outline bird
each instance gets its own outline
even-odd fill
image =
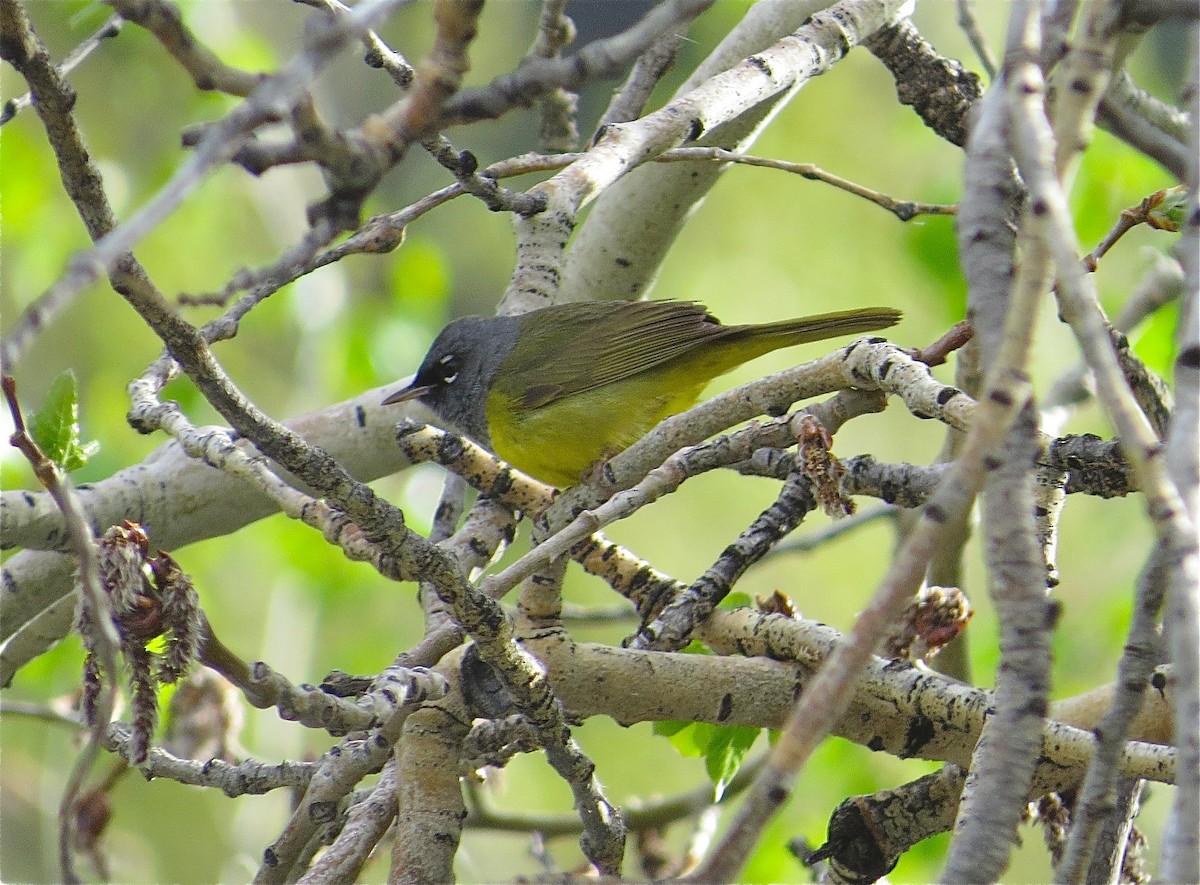
[[[782,347],[887,328],[900,321],[901,311],[886,307],[860,308],[760,324],[723,325],[700,302],[680,300],[598,301],[563,303],[513,316],[465,317],[452,321],[437,336],[409,385],[384,398],[383,405],[418,400],[443,420],[524,473],[557,487],[577,484],[594,466],[630,446],[666,417],[694,406],[709,381],[749,360]]]

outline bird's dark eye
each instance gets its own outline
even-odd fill
[[[442,357],[438,362],[438,371],[441,383],[446,384],[451,384],[457,379],[459,372],[459,366],[457,357],[452,353]]]

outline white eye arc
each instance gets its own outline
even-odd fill
[[[440,380],[442,384],[451,384],[458,378],[459,374],[458,361],[456,355],[452,354],[448,354],[439,359],[438,364],[441,369],[441,376]]]

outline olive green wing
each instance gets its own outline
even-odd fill
[[[619,381],[675,359],[709,338],[728,333],[699,303],[684,301],[653,301],[645,302],[595,302],[555,306],[539,311],[537,320],[522,332],[522,341],[504,361],[499,385],[526,408],[537,408],[559,399]]]

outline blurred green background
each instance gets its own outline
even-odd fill
[[[888,303],[906,311],[892,338],[904,346],[925,346],[963,315],[965,296],[951,218],[923,218],[904,224],[874,206],[821,184],[763,169],[733,168],[696,213],[667,260],[653,296],[697,298],[728,322],[754,322],[854,305]],[[514,236],[507,218],[463,197],[412,224],[403,247],[390,256],[357,256],[318,271],[269,299],[215,353],[249,398],[277,419],[316,409],[410,373],[442,324],[458,314],[491,311],[512,270]],[[351,562],[299,524],[276,516],[217,540],[171,552],[195,580],[209,618],[226,643],[248,660],[263,659],[296,682],[317,682],[329,669],[373,674],[419,637],[421,621],[413,585],[396,585]],[[902,199],[955,202],[962,157],[895,102],[892,79],[868,53],[859,51],[806,87],[752,148],[759,155],[810,163]],[[77,116],[119,218],[127,218],[164,184],[187,155],[178,142],[182,127],[223,116],[236,102],[198,91],[150,35],[130,24],[76,71]],[[128,775],[115,790],[116,810],[104,842],[114,881],[245,882],[288,815],[287,795],[228,799],[208,791]],[[304,207],[323,193],[313,169],[282,168],[256,178],[230,166],[219,171],[135,251],[167,296],[218,290],[236,269],[267,264],[303,234]],[[1130,594],[1150,539],[1138,499],[1106,501],[1073,497],[1064,513],[1059,560],[1064,617],[1056,639],[1055,695],[1067,696],[1110,680],[1126,629]],[[164,439],[139,437],[125,424],[126,384],[160,353],[155,339],[107,286],[94,286],[45,331],[16,372],[23,405],[34,409],[57,372],[71,367],[79,377],[85,438],[99,439],[101,451],[75,480],[96,481],[143,457]],[[88,244],[82,226],[64,195],[39,120],[28,110],[0,130],[3,238],[0,242],[0,306],[6,327],[61,273],[68,257]],[[55,812],[77,744],[63,728],[6,716],[0,732],[0,878],[8,882],[56,880]],[[610,535],[676,578],[693,579],[774,498],[774,483],[710,474],[611,530]],[[773,822],[746,881],[808,881],[808,874],[782,847],[797,834],[819,845],[831,809],[847,795],[884,789],[935,768],[929,763],[896,760],[834,738],[825,744],[805,772],[789,808]],[[811,554],[771,558],[738,585],[747,594],[788,593],[803,614],[845,629],[888,565],[894,536],[878,521]],[[592,719],[576,731],[618,805],[673,794],[705,782],[703,760],[682,757],[647,724],[626,728]],[[293,53],[308,9],[294,3],[209,0],[179,4],[197,36],[231,65],[272,71]],[[1100,133],[1084,161],[1075,194],[1082,242],[1090,249],[1126,206],[1175,181],[1154,165]],[[854,421],[837,438],[836,453],[928,464],[944,435],[937,423],[915,421],[894,404],[887,413]],[[486,5],[466,84],[479,85],[508,69],[531,44],[538,3],[510,0]],[[349,126],[397,98],[388,78],[351,54],[324,73],[315,89],[318,108],[329,122]],[[571,797],[538,755],[518,758],[485,788],[494,807],[569,814]],[[473,830],[465,836],[456,871],[463,881],[495,881],[538,870],[525,839]],[[1138,229],[1104,260],[1096,278],[1107,308],[1114,312],[1171,236]],[[259,759],[316,758],[332,739],[249,709],[241,743]],[[20,672],[5,698],[38,700],[69,694],[77,683],[82,654],[74,637]],[[494,124],[448,132],[457,147],[475,152],[482,165],[535,148],[533,111],[519,111]],[[98,27],[109,10],[88,2],[30,3],[33,22],[57,59]],[[414,150],[373,195],[368,213],[392,211],[451,181],[446,171]],[[996,630],[975,542],[971,545],[967,589],[977,613],[969,631],[975,679],[989,686],[996,666]],[[660,102],[747,9],[744,0],[722,0],[693,27],[679,63],[657,95]],[[424,466],[375,485],[425,528],[440,488],[439,470]],[[1047,303],[1034,370],[1039,393],[1076,361],[1076,350]],[[953,3],[921,6],[916,24],[942,52],[978,67],[955,25]],[[428,2],[402,10],[382,35],[415,62],[431,44]],[[1171,99],[1170,39],[1152,36],[1135,62],[1139,82]],[[892,881],[932,881],[944,856],[945,838],[920,845],[901,861]],[[612,32],[616,16],[637,16],[639,3],[572,3],[584,35]],[[1026,829],[1009,880],[1046,881],[1050,872],[1038,831]],[[1163,318],[1134,336],[1146,360],[1165,373],[1170,359],[1170,322]],[[570,603],[606,607],[615,601],[605,585],[571,568],[565,592]],[[811,345],[804,353],[766,356],[719,382],[725,388],[821,352]],[[187,381],[175,381],[167,391],[198,424],[217,420]],[[21,458],[5,447],[0,464],[3,488],[37,487]],[[580,129],[586,139],[615,82],[584,94]],[[1169,791],[1154,787],[1142,818],[1154,845]],[[1112,435],[1098,411],[1089,405],[1072,417],[1068,430]],[[1006,4],[980,4],[992,46],[1000,47]],[[580,639],[617,643],[631,624],[576,629]],[[578,864],[578,846],[569,838],[551,841],[550,854],[566,869]],[[0,83],[5,101],[24,91],[19,76],[5,66]],[[217,314],[213,308],[186,308],[183,314],[198,324]],[[363,879],[383,881],[387,857],[372,864]],[[667,836],[680,847],[689,833],[678,825]],[[826,525],[818,515],[800,533]],[[526,188],[535,177],[505,183]]]

